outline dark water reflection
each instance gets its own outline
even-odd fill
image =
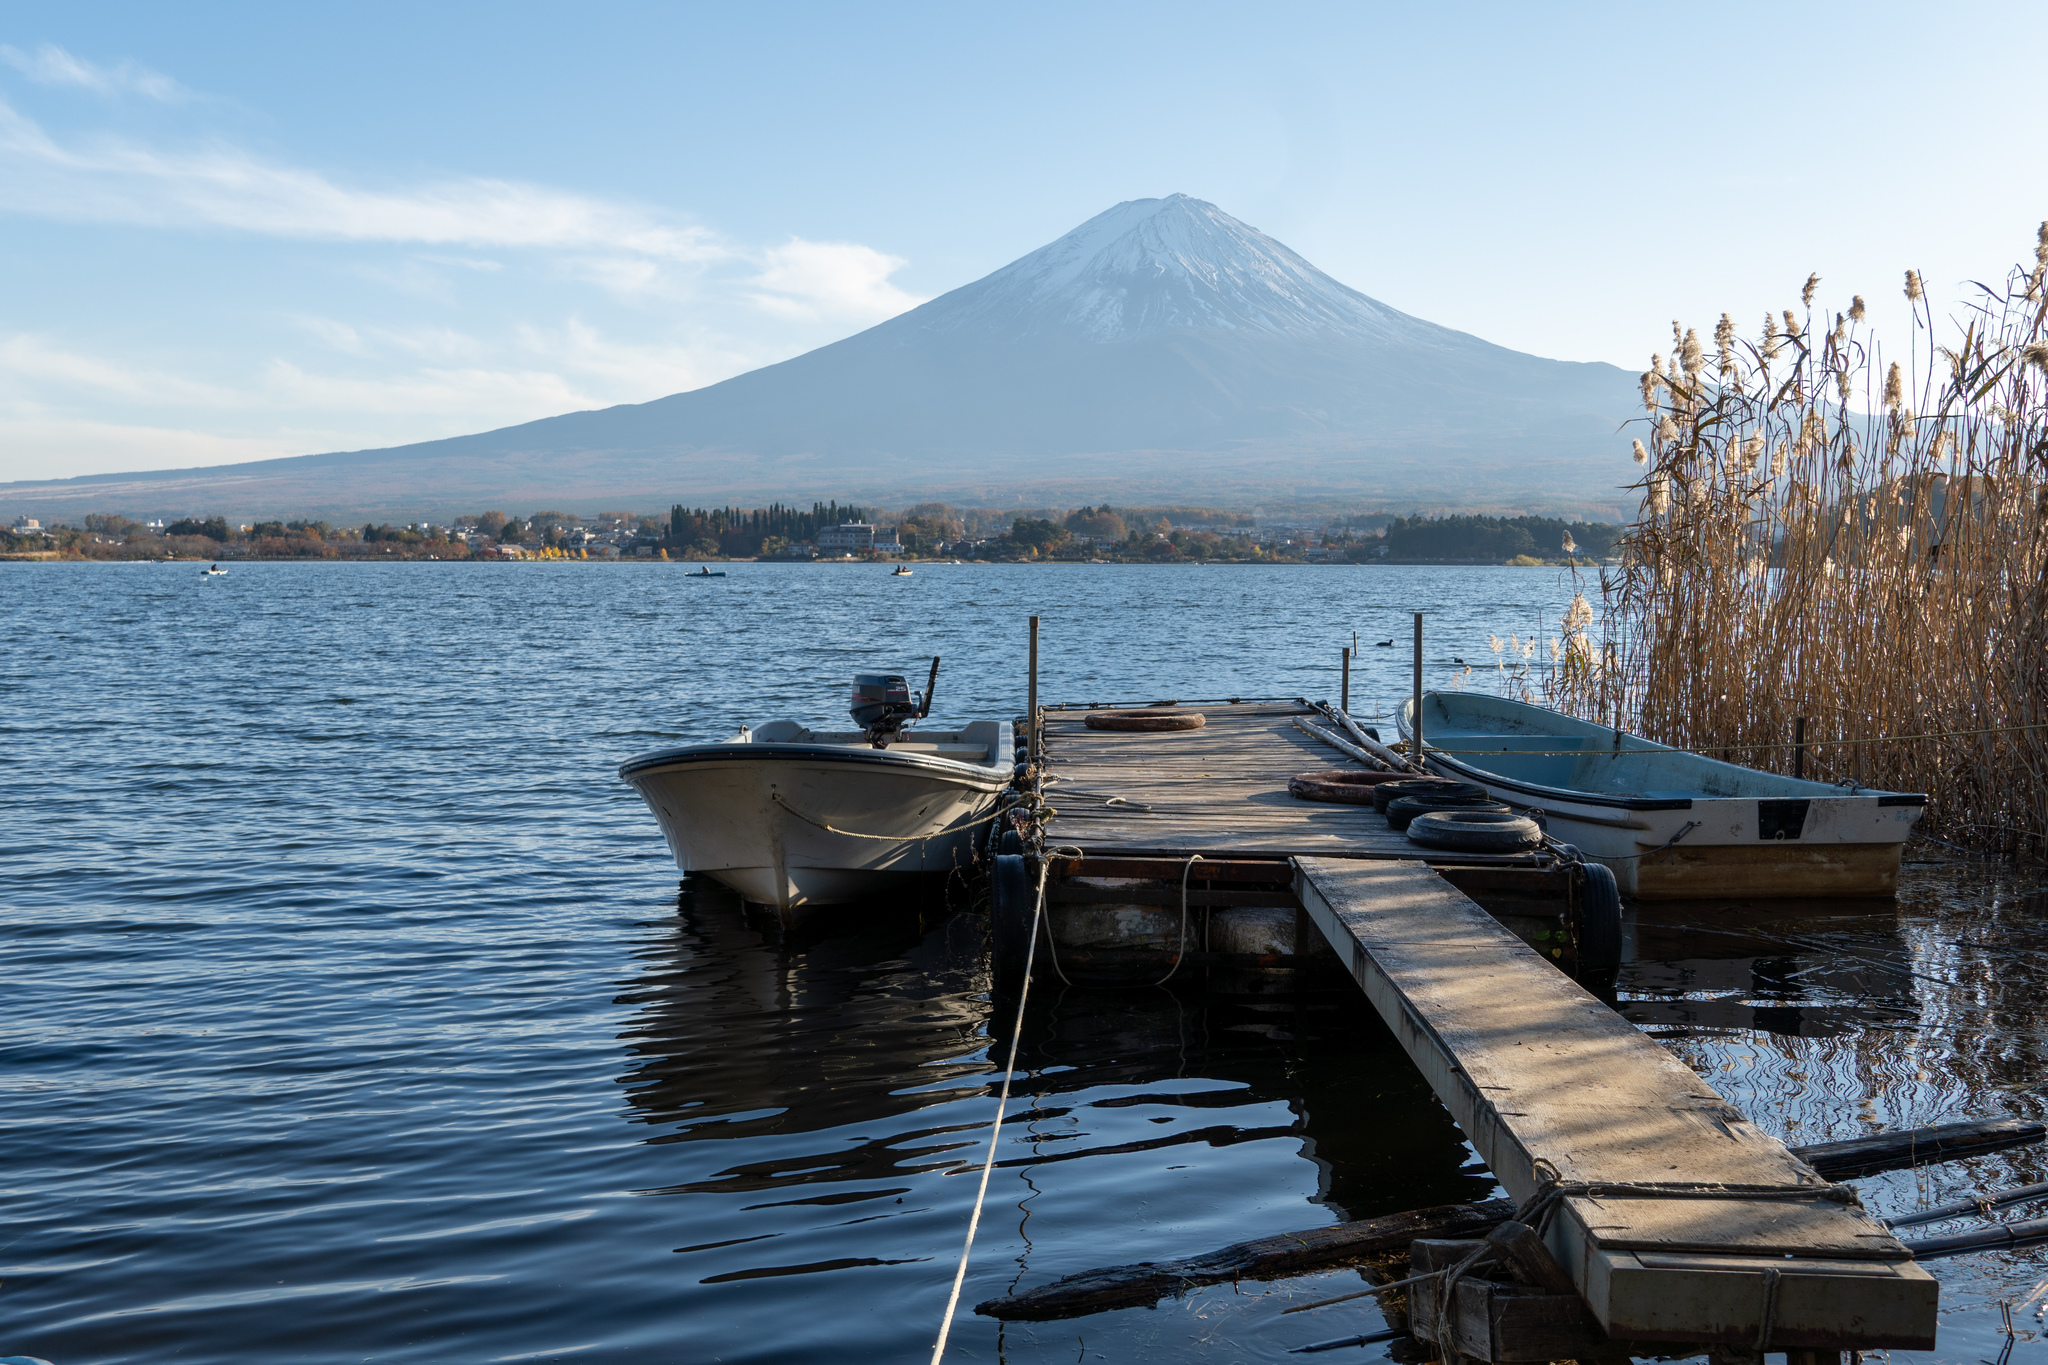
[[[1148,696],[1170,675],[1192,693],[1334,691],[1336,645],[1394,634],[1409,605],[1433,605],[1431,679],[1562,607],[1555,576],[1515,570],[933,569],[907,581],[770,565],[706,587],[640,568],[539,566],[240,566],[203,592],[167,567],[0,568],[0,726],[11,799],[0,803],[0,1348],[59,1361],[903,1361],[928,1355],[971,1204],[1008,1023],[992,1020],[979,918],[939,902],[786,936],[715,895],[683,904],[655,827],[610,769],[627,752],[778,713],[828,718],[846,672],[941,651],[962,714],[1013,705],[1025,613],[1046,615],[1050,694]],[[1099,1264],[1195,1254],[1244,1238],[1493,1192],[1492,1182],[1380,1024],[1346,992],[1261,1011],[1187,991],[1045,988],[1023,1021],[1020,1075],[966,1294],[969,1303]],[[1800,1143],[1912,1124],[2042,1112],[2045,908],[2014,875],[1960,862],[1912,868],[1897,907],[1690,906],[1637,917],[1619,1005],[1767,1129]],[[951,1360],[1276,1361],[1293,1345],[1374,1326],[1367,1306],[1281,1319],[1279,1308],[1358,1283],[1337,1272],[1279,1285],[1216,1286],[1151,1309],[1017,1328],[964,1316]],[[2048,1252],[1946,1261],[1942,1360],[1994,1358],[1998,1299],[2020,1303],[2048,1273]],[[2038,1149],[1863,1182],[1880,1212],[2048,1176]],[[1368,649],[1357,683],[1370,708],[1405,684],[1405,664]]]

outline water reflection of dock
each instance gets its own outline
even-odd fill
[[[623,1038],[633,1062],[622,1080],[633,1121],[651,1126],[650,1143],[717,1143],[739,1156],[772,1139],[772,1156],[715,1163],[696,1178],[649,1193],[741,1195],[752,1205],[763,1199],[858,1202],[865,1191],[900,1193],[905,1182],[960,1168],[981,1116],[958,1123],[951,1111],[994,1094],[987,1049],[1006,1043],[1007,1028],[990,1037],[980,917],[903,915],[791,941],[720,893],[701,893],[673,933],[642,950],[639,975],[619,997],[639,1010]],[[1274,1016],[1159,992],[1062,998],[1048,991],[1028,1011],[1013,1101],[1024,1125],[999,1161],[1006,1168],[1049,1168],[1036,1179],[1058,1189],[1052,1168],[1133,1156],[1168,1167],[1177,1148],[1225,1149],[1282,1141],[1313,1167],[1314,1198],[1340,1219],[1408,1208],[1417,1196],[1446,1201],[1484,1197],[1493,1180],[1475,1167],[1458,1130],[1377,1018],[1359,1002],[1313,1011],[1306,1036],[1292,1034],[1293,1015]]]

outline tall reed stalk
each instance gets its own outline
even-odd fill
[[[1867,327],[1860,295],[1845,312],[1813,311],[1818,277],[1808,279],[1797,308],[1764,317],[1759,334],[1744,339],[1724,313],[1710,347],[1674,323],[1672,356],[1655,356],[1641,380],[1648,436],[1634,443],[1642,500],[1617,569],[1601,573],[1605,646],[1588,634],[1589,612],[1567,620],[1548,694],[1560,709],[1752,766],[1790,772],[1794,717],[1806,717],[1806,776],[1930,795],[1923,831],[1975,848],[2039,859],[2048,845],[2048,341],[2048,223],[2043,223],[2032,267],[2016,267],[2000,287],[1983,286],[1940,331],[1917,272],[1904,279],[1914,323],[1904,358],[1888,360]]]

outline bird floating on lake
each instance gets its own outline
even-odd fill
[[[1376,643],[1378,647],[1393,647],[1394,641],[1390,639],[1382,641]]]

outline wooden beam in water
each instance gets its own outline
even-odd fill
[[[1517,1205],[1526,1209],[1554,1184],[1566,1190],[1539,1229],[1603,1329],[1615,1339],[1696,1342],[1755,1350],[1932,1349],[1939,1287],[1890,1233],[1774,1139],[1752,1125],[1686,1066],[1576,985],[1422,863],[1298,858],[1296,890],[1306,910]],[[1632,1186],[1602,1193],[1586,1186]]]
[[[1957,1123],[1897,1131],[1843,1141],[1809,1145],[1795,1150],[1820,1174],[1840,1181],[1888,1171],[1958,1159],[2040,1142],[2048,1135],[2048,1125],[2030,1120],[2008,1119]]]
[[[1493,1200],[1470,1204],[1452,1204],[1252,1240],[1190,1259],[1107,1267],[1074,1274],[1024,1293],[985,1301],[977,1306],[976,1313],[1006,1320],[1048,1320],[1149,1304],[1191,1288],[1243,1279],[1267,1279],[1303,1273],[1365,1256],[1406,1251],[1416,1239],[1479,1237],[1513,1216],[1514,1208],[1505,1200]]]
[[[1010,1297],[986,1301],[975,1310],[987,1316],[1015,1320],[1046,1320],[1150,1304],[1193,1287],[1239,1279],[1269,1279],[1319,1272],[1351,1261],[1402,1249],[1402,1239],[1454,1239],[1480,1237],[1515,1215],[1511,1201],[1495,1199],[1475,1203],[1447,1205],[1279,1234],[1172,1261],[1112,1266],[1084,1271]],[[1833,1179],[1869,1175],[2040,1142],[2048,1137],[2048,1126],[2033,1121],[2008,1119],[1964,1122],[1896,1131],[1871,1138],[1795,1147],[1790,1152]],[[1853,1169],[1843,1165],[1853,1152]]]

